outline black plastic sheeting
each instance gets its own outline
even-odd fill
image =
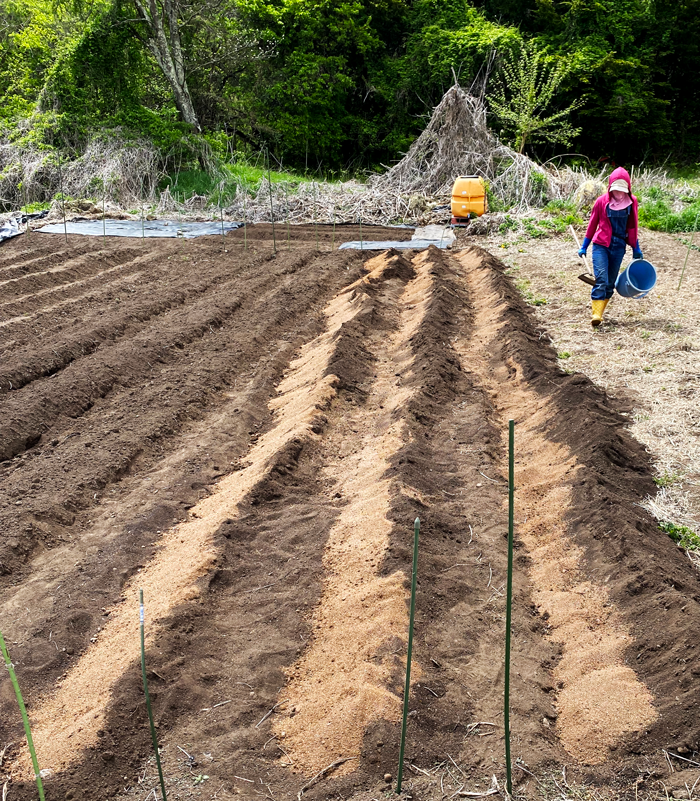
[[[163,220],[146,221],[136,220],[107,220],[76,220],[64,223],[54,223],[36,230],[40,233],[61,234],[67,233],[91,236],[113,236],[137,238],[178,238],[190,239],[203,236],[222,235],[222,221],[200,222],[183,222]],[[223,232],[235,230],[243,226],[243,222],[231,222],[223,221]]]

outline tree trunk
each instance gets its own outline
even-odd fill
[[[171,87],[175,104],[184,122],[188,123],[197,131],[201,130],[192,102],[187,85],[177,15],[177,8],[174,0],[140,0],[134,0],[139,15],[148,27],[148,47]]]

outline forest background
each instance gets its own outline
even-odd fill
[[[3,0],[3,24],[0,33],[0,131],[6,148],[62,149],[68,159],[78,157],[96,136],[153,142],[169,171],[268,148],[278,166],[326,175],[354,174],[396,161],[424,127],[430,112],[456,78],[466,87],[530,42],[553,65],[566,61],[568,71],[555,99],[554,110],[575,104],[569,121],[578,132],[568,148],[545,143],[527,147],[540,161],[567,149],[594,163],[668,163],[693,167],[700,158],[700,0],[174,0]],[[512,142],[515,134],[494,117],[493,126],[503,140]],[[1,169],[13,169],[7,157]]]

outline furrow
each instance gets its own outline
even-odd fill
[[[48,436],[23,456],[7,464],[3,479],[5,496],[13,502],[0,505],[0,521],[9,538],[0,547],[0,575],[11,572],[29,558],[37,544],[50,546],[70,534],[77,511],[93,505],[102,488],[134,469],[134,463],[164,453],[174,435],[222,401],[222,389],[239,385],[245,372],[288,346],[287,339],[313,335],[317,322],[308,312],[328,297],[329,279],[339,283],[323,266],[324,258],[301,254],[269,275],[261,274],[260,281],[269,285],[258,297],[259,282],[251,287],[253,297],[244,302],[229,324],[208,331],[195,347],[174,348],[170,360],[154,363],[137,383],[116,383],[112,391],[77,419],[60,416]],[[214,298],[210,298],[207,314],[229,295],[225,288]],[[346,267],[356,270],[363,260],[360,254],[343,259]],[[75,369],[71,368],[50,381],[58,381]],[[24,488],[34,486],[29,498]]]
[[[94,243],[86,242],[77,245],[72,245],[64,250],[55,251],[55,242],[47,241],[42,245],[37,243],[37,239],[32,239],[31,234],[29,239],[24,237],[26,248],[0,260],[0,281],[30,274],[36,271],[44,271],[50,266],[59,266],[75,258],[95,251]],[[100,244],[100,249],[105,253],[105,249]]]
[[[298,768],[311,775],[341,756],[359,757],[366,729],[378,720],[397,721],[400,713],[400,652],[407,625],[406,573],[400,569],[384,574],[381,569],[389,548],[392,523],[389,514],[395,486],[390,471],[393,460],[404,445],[407,434],[405,417],[414,390],[405,383],[415,369],[409,343],[419,330],[433,296],[430,259],[415,259],[416,274],[396,301],[397,325],[389,335],[368,332],[367,343],[375,357],[375,375],[365,402],[329,435],[324,474],[346,502],[329,534],[323,557],[325,575],[321,598],[312,618],[313,636],[304,653],[288,672],[288,682],[282,693],[289,703],[273,729],[280,736],[284,733],[284,750]],[[340,458],[330,458],[333,441],[346,447]],[[358,767],[352,761],[340,768],[341,775]],[[347,430],[367,432],[361,437],[353,437]]]
[[[149,327],[127,342],[119,343],[87,356],[60,374],[4,396],[0,405],[0,461],[9,459],[35,445],[44,433],[50,430],[55,420],[61,416],[76,418],[92,407],[98,399],[105,397],[117,383],[127,384],[138,380],[152,369],[153,363],[167,363],[179,349],[211,332],[239,309],[241,301],[236,297],[213,305],[207,300],[202,300],[182,310],[171,312],[153,328]],[[167,325],[169,333],[163,335],[162,330]]]
[[[335,351],[342,343],[346,327],[358,315],[365,314],[372,305],[372,284],[383,281],[393,268],[392,260],[380,257],[368,263],[369,276],[351,285],[333,299],[326,309],[327,329],[302,349],[278,387],[278,394],[269,403],[275,422],[250,450],[243,468],[221,480],[215,492],[192,509],[190,520],[167,532],[160,540],[158,553],[124,589],[125,602],[113,610],[97,641],[69,673],[55,694],[34,705],[33,724],[35,742],[42,764],[56,772],[82,757],[84,749],[96,742],[114,687],[134,659],[133,643],[136,635],[137,621],[133,614],[137,587],[143,588],[147,600],[149,621],[163,620],[178,605],[198,595],[195,582],[211,568],[217,553],[213,535],[235,512],[240,503],[266,481],[273,472],[289,461],[291,454],[313,441],[326,422],[324,413],[335,395],[339,379],[328,372]],[[158,623],[150,622],[149,640],[152,644],[158,635]],[[25,769],[29,766],[26,753],[21,757]]]
[[[0,328],[9,326],[24,318],[38,311],[43,312],[46,308],[47,301],[54,308],[68,305],[71,301],[85,289],[93,290],[106,282],[111,282],[116,278],[123,279],[127,276],[140,273],[140,260],[127,260],[123,264],[107,267],[96,273],[75,281],[57,286],[47,288],[0,304]]]
[[[189,282],[171,291],[159,292],[153,299],[147,295],[147,287],[142,285],[133,289],[134,299],[118,303],[118,313],[105,320],[103,315],[95,315],[98,324],[86,330],[84,318],[73,336],[67,335],[64,341],[52,343],[32,350],[29,356],[24,352],[18,353],[19,347],[14,348],[14,354],[3,352],[3,363],[0,369],[0,393],[17,390],[39,378],[53,376],[81,357],[90,355],[105,342],[114,342],[126,336],[134,337],[156,318],[188,303],[192,303],[199,296],[225,282],[230,277],[217,266],[204,278],[201,271]],[[264,259],[256,265],[258,269],[268,260]]]
[[[0,282],[0,310],[11,303],[19,303],[26,299],[35,295],[40,295],[64,286],[91,279],[104,272],[106,268],[120,266],[133,260],[142,254],[135,248],[127,248],[113,253],[100,252],[87,254],[65,261],[61,264],[49,267],[44,271]]]
[[[517,531],[533,563],[529,571],[535,603],[547,623],[549,639],[562,645],[562,658],[553,670],[553,683],[558,687],[556,732],[568,753],[582,763],[604,763],[630,737],[644,737],[659,719],[658,702],[628,660],[634,644],[634,627],[615,597],[610,580],[614,561],[592,561],[591,545],[599,537],[619,538],[629,525],[630,506],[620,486],[616,510],[598,506],[597,515],[584,528],[574,520],[583,510],[576,488],[621,470],[614,462],[589,461],[585,450],[596,440],[604,449],[612,438],[629,455],[640,448],[620,434],[624,423],[601,403],[602,394],[581,377],[567,377],[556,369],[553,354],[542,345],[533,348],[534,330],[503,274],[501,266],[483,252],[474,250],[459,256],[472,285],[480,341],[478,350],[464,348],[462,357],[470,362],[491,394],[504,425],[509,416],[516,420],[518,460],[516,477],[519,517],[524,518]],[[579,430],[583,436],[584,450],[571,446]],[[560,437],[562,422],[568,430],[563,441]],[[572,387],[579,405],[571,404]],[[598,421],[607,417],[603,428]]]

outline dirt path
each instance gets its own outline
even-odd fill
[[[30,314],[0,328],[0,420],[3,490],[0,519],[9,535],[0,547],[0,617],[28,698],[42,766],[54,771],[47,788],[56,797],[147,793],[137,779],[149,747],[137,652],[136,590],[146,590],[150,689],[174,794],[178,770],[211,777],[179,797],[294,798],[307,779],[340,758],[348,760],[304,793],[310,798],[370,798],[386,790],[383,775],[396,773],[413,518],[421,516],[422,532],[407,769],[411,788],[425,798],[485,790],[503,775],[502,667],[506,569],[504,432],[509,416],[517,420],[518,441],[512,728],[518,792],[534,795],[534,781],[567,764],[570,777],[609,785],[623,774],[636,781],[641,759],[652,776],[668,747],[691,755],[700,744],[699,712],[692,678],[700,668],[695,650],[700,632],[700,583],[692,567],[638,504],[653,488],[648,455],[629,435],[613,401],[581,375],[566,375],[501,265],[482,251],[369,254],[293,248],[274,254],[263,231],[257,249],[222,257],[220,242],[157,243],[156,252],[123,258],[123,267],[59,303],[42,283],[27,301]],[[75,269],[67,256],[27,259],[31,270],[75,283],[74,269],[101,272],[86,246]],[[11,695],[1,686],[0,744],[22,740]],[[26,754],[15,745],[8,751],[12,793],[27,798]],[[20,266],[6,258],[0,269],[19,280]]]

